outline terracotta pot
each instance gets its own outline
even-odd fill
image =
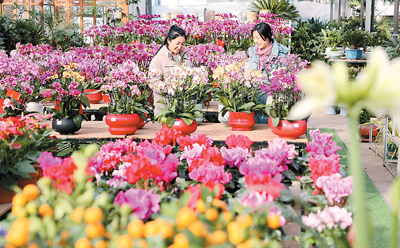
[[[255,125],[255,116],[254,111],[250,114],[243,112],[229,112],[229,118],[228,125],[232,127],[232,131],[251,131],[253,126]]]
[[[279,124],[275,127],[273,126],[272,122],[272,118],[268,118],[268,124],[270,127],[273,133],[277,135],[281,138],[292,139],[296,139],[307,132],[307,124],[306,120],[302,120],[290,122],[286,120],[280,120]]]
[[[137,131],[137,127],[139,123],[139,115],[135,113],[136,114],[108,114],[106,117],[106,123],[109,127],[108,131],[112,134],[115,135],[129,135],[133,134]]]
[[[140,114],[139,117],[139,124],[137,126],[138,129],[141,129],[145,126],[146,122],[141,116]],[[148,114],[144,113],[144,114],[147,120]]]
[[[368,124],[364,124],[366,125],[361,124],[360,127],[360,133],[362,138],[369,138],[370,130],[370,125]],[[378,130],[379,131],[377,126],[373,124],[372,125],[372,137],[374,137],[378,134]]]
[[[196,131],[197,129],[197,123],[195,120],[190,126],[186,125],[182,119],[176,119],[173,125],[174,126],[169,127],[165,124],[162,125],[163,128],[176,129],[174,130],[180,131],[182,135],[188,135]]]
[[[86,96],[88,99],[90,104],[96,104],[103,100],[103,92],[98,90],[99,89],[86,89],[82,92],[86,93],[95,92],[97,93],[90,94],[86,94]]]
[[[0,186],[0,204],[9,203],[13,202],[12,201],[13,196],[14,198],[15,193],[14,191],[10,193],[9,191],[4,188],[5,187]]]
[[[22,190],[26,185],[31,184],[37,184],[37,181],[39,176],[39,172],[38,171],[34,173],[29,173],[29,174],[31,178],[20,178],[17,180],[17,184]]]

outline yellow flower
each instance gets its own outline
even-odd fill
[[[63,78],[70,78],[71,76],[71,75],[68,71],[64,71],[66,72],[63,72]]]

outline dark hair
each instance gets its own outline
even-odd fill
[[[182,36],[186,39],[187,38],[185,30],[181,28],[176,25],[172,25],[167,33],[163,42],[160,47],[156,53],[156,54],[160,51],[162,47],[168,44],[168,40],[172,40],[178,37]]]
[[[264,22],[263,22],[256,24],[252,30],[252,35],[256,30],[260,35],[263,40],[269,39],[269,42],[273,42],[272,35],[272,31],[270,25]]]

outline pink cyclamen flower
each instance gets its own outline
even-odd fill
[[[224,159],[224,163],[230,167],[230,168],[235,167],[236,167],[240,168],[241,164],[245,163],[248,157],[249,159],[252,155],[250,150],[246,148],[239,147],[235,147],[230,149],[225,148],[227,147],[222,147],[220,150],[222,158]]]
[[[268,204],[272,203],[274,199],[271,195],[267,195],[267,193],[266,192],[262,192],[252,191],[248,194],[245,194],[242,199],[239,199],[239,201],[242,205],[244,207],[254,207],[252,208],[262,207],[266,204]]]
[[[340,203],[342,197],[344,197],[348,196],[352,193],[353,187],[353,177],[350,176],[342,179],[342,175],[338,173],[336,173],[330,176],[321,176],[317,179],[316,184],[317,187],[321,188],[324,192],[330,204]]]
[[[156,194],[152,189],[148,192],[143,189],[132,189],[132,188],[124,192],[120,191],[114,200],[114,203],[120,205],[128,204],[132,209],[134,215],[140,219],[144,220],[149,218],[151,214],[156,213],[161,209],[159,204],[160,200],[160,195]]]
[[[302,216],[303,223],[307,226],[311,228],[315,228],[318,232],[322,232],[325,229],[331,229],[336,228],[345,229],[350,226],[351,226],[353,222],[352,217],[352,213],[347,211],[345,208],[341,208],[337,206],[323,208],[322,212],[320,209],[317,213],[311,213],[307,216]]]
[[[319,129],[315,129],[310,131],[310,137],[312,140],[312,142],[307,143],[306,148],[307,152],[313,157],[317,155],[324,155],[329,157],[330,156],[336,154],[338,150],[341,150],[341,146],[337,146],[336,142],[332,141],[332,134],[324,133],[321,134]]]

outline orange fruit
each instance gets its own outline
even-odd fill
[[[70,216],[72,221],[76,222],[77,223],[81,223],[82,219],[82,218],[84,211],[83,207],[78,207],[76,208],[71,212]]]
[[[45,216],[49,216],[52,217],[54,214],[53,210],[49,204],[43,204],[39,207],[38,212],[39,210],[39,214],[43,219]]]
[[[216,221],[218,218],[219,214],[218,210],[217,210],[213,208],[209,208],[211,209],[207,209],[205,213],[205,217],[209,220],[212,221]]]
[[[133,220],[128,224],[127,231],[130,236],[135,239],[139,239],[143,237],[144,231],[144,223],[142,220],[136,219],[137,220]]]
[[[227,228],[228,230],[228,234],[229,240],[232,244],[237,245],[243,241],[244,237],[243,238],[242,228],[238,222],[234,221],[231,221],[233,222],[229,223]]]
[[[165,239],[173,237],[174,233],[174,231],[171,225],[166,221],[161,221],[160,226],[159,235],[160,233],[161,237]]]
[[[28,248],[39,248],[40,247],[39,244],[35,243],[32,243],[28,245]]]
[[[216,230],[212,235],[211,239],[213,243],[219,245],[225,243],[227,240],[227,235],[224,231],[220,230]]]
[[[221,210],[225,210],[227,209],[227,205],[226,202],[223,201],[219,199],[215,198],[214,198],[212,202],[212,205],[216,207],[223,209]]]
[[[231,212],[227,211],[223,211],[222,214],[222,216],[225,222],[228,222],[232,220],[232,216]]]
[[[185,235],[183,233],[179,233],[175,236],[174,241],[174,243],[175,247],[180,248],[188,248],[189,246],[189,242]]]
[[[237,221],[242,228],[247,228],[251,226],[253,222],[252,217],[248,214],[244,215],[242,215],[237,218]]]
[[[191,209],[187,207],[185,207],[179,210],[177,215],[176,218],[178,228],[185,228],[187,227],[195,221],[197,220],[197,216],[195,212]]]
[[[146,223],[144,227],[144,237],[148,237],[157,235],[158,231],[159,231],[159,227],[158,227],[156,222],[154,221],[150,221]]]
[[[206,210],[206,206],[203,201],[199,199],[198,201],[197,199],[196,207],[197,211],[201,213],[204,213]]]
[[[28,184],[23,188],[22,193],[25,197],[27,201],[31,201],[37,198],[39,198],[38,197],[40,193],[39,189],[36,185],[32,184]]]
[[[269,215],[267,218],[267,222],[268,226],[272,229],[276,229],[280,227],[281,227],[280,222],[280,216],[275,214],[273,215]]]
[[[23,207],[21,206],[16,205],[14,206],[13,206],[11,210],[12,214],[16,217],[22,217],[23,209]]]
[[[6,237],[6,241],[10,244],[14,246],[19,247],[26,245],[27,241],[28,243],[28,238],[29,234],[27,231],[23,231],[11,230],[7,233]]]
[[[12,230],[15,230],[19,232],[26,231],[30,230],[29,229],[30,222],[28,218],[24,217],[20,217],[22,218],[17,218],[13,223],[11,227]]]
[[[204,237],[205,235],[205,228],[202,222],[198,220],[196,221],[190,225],[188,229],[197,237]]]
[[[96,242],[94,246],[94,248],[108,248],[108,245],[106,241],[104,240],[100,240]]]
[[[13,206],[18,206],[23,207],[26,203],[27,202],[26,197],[22,194],[17,194],[13,197],[12,202]]]
[[[124,234],[126,235],[122,235],[118,238],[117,243],[117,247],[120,248],[131,248],[133,246],[133,242],[129,236],[129,235]]]
[[[85,229],[86,234],[89,239],[95,239],[95,238],[103,236],[105,233],[105,229],[103,225],[101,224],[88,224]]]
[[[84,220],[87,224],[96,224],[101,221],[103,217],[103,213],[101,209],[97,207],[88,207],[84,212],[84,216],[83,214]]]
[[[91,244],[90,240],[86,238],[79,238],[81,239],[77,240],[77,242],[76,242],[74,247],[77,248],[90,248],[92,247]]]

